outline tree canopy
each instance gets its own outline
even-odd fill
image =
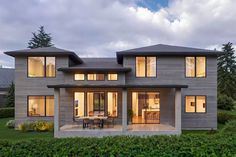
[[[34,48],[45,47],[50,47],[54,45],[53,43],[52,45],[52,38],[50,33],[46,33],[44,29],[44,26],[40,26],[38,31],[37,33],[35,32],[32,33],[33,35],[32,39],[28,42],[28,48],[32,48],[30,49]]]

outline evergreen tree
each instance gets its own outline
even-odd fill
[[[13,81],[9,89],[6,97],[5,106],[8,107],[14,107],[15,101],[15,89]]]
[[[33,34],[32,32],[33,36],[32,38],[28,43],[28,48],[34,49],[33,48],[45,47],[49,47],[53,46],[52,41],[52,37],[50,35],[52,34],[49,34],[44,31],[44,27],[42,26],[41,26],[38,31],[38,33],[33,32]]]
[[[234,48],[232,47],[232,43],[228,42],[227,44],[223,44],[222,51],[226,52],[218,58],[218,94],[225,95],[234,99],[235,101],[236,99],[236,58],[234,54]]]

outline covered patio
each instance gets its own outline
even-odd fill
[[[121,92],[120,93],[121,98],[120,107],[117,114],[121,115],[120,122],[118,119],[112,127],[107,126],[104,122],[104,127],[98,127],[92,128],[88,127],[84,127],[83,118],[82,116],[77,123],[73,117],[73,123],[69,122],[69,120],[72,121],[72,118],[66,118],[70,115],[60,114],[66,112],[63,104],[66,104],[64,98],[69,96],[63,96],[65,93],[69,94],[68,89],[89,88],[94,88],[94,86],[83,86],[83,87],[76,85],[49,85],[48,88],[54,88],[54,106],[55,104],[54,111],[54,137],[73,137],[77,136],[84,137],[97,137],[119,135],[136,135],[140,136],[157,135],[164,135],[181,134],[181,88],[188,88],[184,85],[159,85],[149,87],[145,86],[138,86],[140,87],[128,85],[124,86],[109,86],[104,85],[100,86],[96,86],[97,89],[108,88],[119,88]],[[155,124],[138,124],[128,123],[128,116],[129,90],[134,88],[138,89],[142,88],[146,89],[151,88],[169,88],[174,89],[174,98],[173,96],[174,102],[174,120],[173,125],[166,123],[162,123],[163,119],[159,124],[153,123]],[[109,114],[104,114],[103,117],[104,118]],[[69,111],[73,114],[73,110],[73,109]],[[70,96],[72,98],[74,96]],[[105,109],[105,113],[107,112]],[[97,118],[99,118],[96,114]]]

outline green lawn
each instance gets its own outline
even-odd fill
[[[6,122],[9,120],[14,119],[12,118],[0,118],[0,140],[6,140],[15,141],[31,139],[48,139],[53,138],[53,133],[51,132],[28,132],[24,133],[13,129],[8,129],[10,128],[5,127]]]

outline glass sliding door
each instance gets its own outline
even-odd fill
[[[132,110],[133,114],[132,121],[133,124],[151,123],[160,123],[160,93],[158,92],[132,92]]]
[[[105,93],[103,92],[88,92],[87,95],[87,102],[88,116],[104,116],[105,106]]]

